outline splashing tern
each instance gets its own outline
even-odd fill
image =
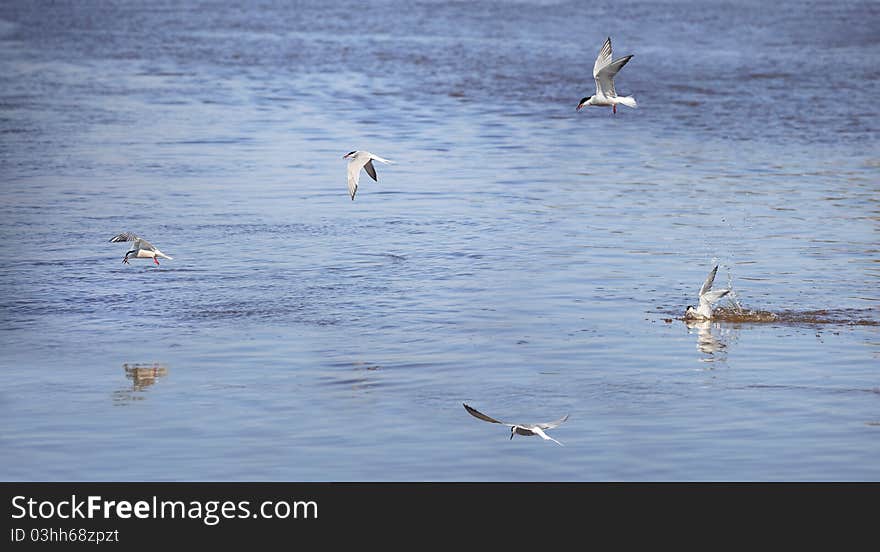
[[[576,109],[578,111],[586,106],[612,106],[613,113],[617,113],[617,105],[622,104],[635,109],[638,104],[633,96],[618,96],[615,89],[614,78],[620,70],[634,55],[628,55],[612,61],[612,49],[610,36],[608,37],[602,47],[594,64],[593,73],[596,85],[596,94],[581,99]]]
[[[378,181],[377,174],[372,162],[374,160],[387,164],[392,164],[393,162],[366,151],[362,151],[354,150],[343,156],[343,159],[349,158],[347,174],[348,189],[352,200],[354,200],[359,182],[361,168],[363,168],[374,181]]]
[[[157,257],[161,257],[167,259],[172,260],[173,258],[165,254],[146,240],[130,232],[123,232],[111,238],[109,242],[134,242],[130,249],[126,253],[122,262],[129,265],[128,257],[141,258],[152,258],[155,264],[159,265]]]
[[[699,305],[697,309],[690,305],[686,308],[685,319],[693,319],[708,320],[712,318],[713,314],[712,305],[731,291],[731,289],[715,290],[711,290],[718,268],[717,263],[709,273],[699,292]]]
[[[527,436],[537,435],[541,437],[545,440],[550,440],[562,446],[562,443],[547,435],[544,430],[552,429],[560,425],[568,419],[568,414],[561,418],[552,422],[532,424],[514,424],[501,421],[495,419],[478,411],[463,402],[463,405],[467,412],[479,419],[487,422],[506,425],[511,428],[510,440],[516,434]]]

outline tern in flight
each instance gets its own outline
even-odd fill
[[[171,260],[172,258],[162,252],[146,240],[130,232],[124,232],[115,236],[108,241],[113,242],[134,242],[130,249],[126,253],[122,262],[127,265],[129,257],[138,258],[152,258],[155,264],[159,265],[157,257],[160,257]]]
[[[363,168],[374,181],[378,181],[376,170],[372,163],[373,160],[388,164],[393,162],[366,151],[360,151],[354,150],[343,156],[343,158],[349,158],[347,175],[348,189],[352,200],[354,200],[357,191],[360,175],[361,168]]]
[[[699,305],[697,309],[692,306],[687,306],[685,314],[685,319],[690,319],[707,320],[711,319],[713,314],[712,305],[731,291],[730,289],[726,289],[713,291],[711,290],[719,265],[715,265],[708,275],[699,292]]]
[[[579,103],[576,109],[577,111],[586,106],[611,106],[615,114],[617,110],[617,104],[622,104],[632,108],[637,108],[637,101],[631,96],[618,96],[615,89],[614,78],[619,71],[633,56],[629,55],[616,59],[612,61],[612,49],[610,36],[604,43],[594,64],[593,73],[596,84],[596,94],[583,98]]]
[[[545,440],[550,440],[560,445],[563,444],[547,435],[544,430],[552,429],[558,426],[567,420],[569,416],[567,414],[563,417],[557,420],[552,422],[532,424],[514,424],[500,421],[490,417],[463,403],[464,408],[473,416],[484,421],[510,426],[511,430],[510,439],[516,434],[527,436],[537,435],[541,437]]]

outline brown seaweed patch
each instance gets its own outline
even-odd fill
[[[779,320],[779,315],[775,312],[746,309],[720,307],[713,310],[712,321],[741,322],[757,323],[774,322]]]
[[[736,323],[770,323],[800,325],[830,325],[871,326],[880,326],[880,320],[876,317],[880,313],[875,309],[847,310],[829,310],[825,309],[804,311],[795,311],[789,310],[776,312],[738,308],[720,307],[713,311],[712,321]]]

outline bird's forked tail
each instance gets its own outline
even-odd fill
[[[637,108],[637,102],[633,96],[622,96],[617,98],[619,103],[632,108]]]

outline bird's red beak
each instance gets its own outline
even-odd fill
[[[578,104],[577,108],[576,106],[576,111],[578,111],[578,112],[586,105],[584,104]]]

